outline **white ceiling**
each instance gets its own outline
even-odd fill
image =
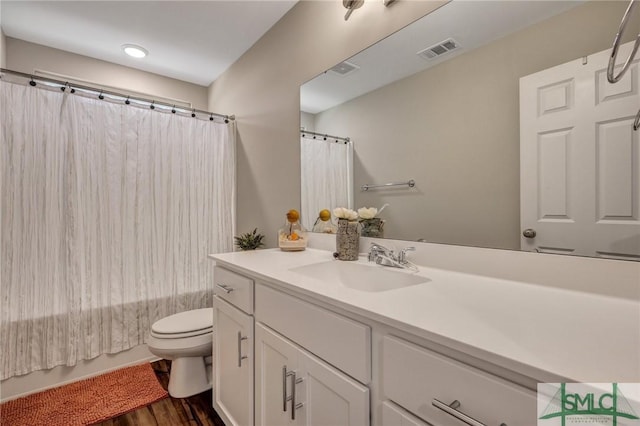
[[[470,0],[454,0],[428,15],[352,57],[346,60],[360,68],[344,77],[331,72],[326,72],[301,86],[301,111],[315,114],[350,100],[395,81],[404,78],[472,50],[581,4],[581,0],[556,0],[550,1],[530,0],[504,1]],[[453,38],[461,47],[435,59],[427,60],[415,54],[449,38]]]
[[[19,39],[206,86],[210,84],[246,51],[295,4],[298,0],[170,1],[53,1],[1,0],[0,5],[0,22],[5,35]],[[120,46],[126,43],[137,44],[148,50],[150,55],[143,59],[131,58],[124,54]]]

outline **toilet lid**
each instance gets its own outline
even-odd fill
[[[154,334],[171,335],[198,332],[202,333],[212,329],[213,325],[213,308],[199,309],[181,312],[164,318],[154,323],[151,329]]]

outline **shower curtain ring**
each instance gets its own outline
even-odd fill
[[[174,104],[171,111],[174,115],[176,112],[175,105]]]
[[[126,106],[127,105],[130,105],[130,98],[128,95],[125,101]]]
[[[191,117],[194,118],[196,117],[195,110],[194,108],[192,111]]]
[[[101,91],[98,97],[101,101],[102,100],[104,99],[103,91]]]
[[[33,77],[31,77],[31,81],[29,82],[30,86],[34,87],[36,86],[36,82],[33,79]]]
[[[214,119],[212,113],[210,116],[210,121],[213,121]]]
[[[153,100],[150,106],[150,109],[154,110],[155,108],[154,103],[155,101]]]

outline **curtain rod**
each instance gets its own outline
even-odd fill
[[[225,120],[226,122],[235,120],[235,115],[228,115],[220,114],[193,108],[187,108],[160,101],[151,100],[135,96],[126,95],[121,93],[101,89],[46,77],[39,76],[3,68],[0,68],[0,73],[11,74],[32,80],[31,86],[35,86],[35,80],[59,85],[62,90],[69,86],[73,94],[74,89],[79,89],[85,91],[94,92],[99,95],[100,99],[105,95],[123,98],[128,105],[130,100],[138,102],[149,103],[153,110],[154,105],[162,106],[171,109],[171,112],[180,111],[191,113],[194,118],[196,113],[208,115],[212,120],[214,116]]]
[[[313,135],[316,140],[315,136],[319,136],[324,138],[325,141],[328,137],[330,139],[334,139],[343,141],[346,143],[352,142],[351,141],[349,137],[342,137],[334,136],[326,134],[303,130],[304,129],[300,129],[300,133],[303,134],[303,138],[306,134]]]

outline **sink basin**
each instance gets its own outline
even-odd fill
[[[325,281],[336,282],[353,289],[370,292],[379,292],[392,290],[429,282],[430,279],[416,274],[406,270],[390,268],[372,264],[367,264],[339,261],[328,261],[289,269],[290,271],[304,275],[308,277]]]

